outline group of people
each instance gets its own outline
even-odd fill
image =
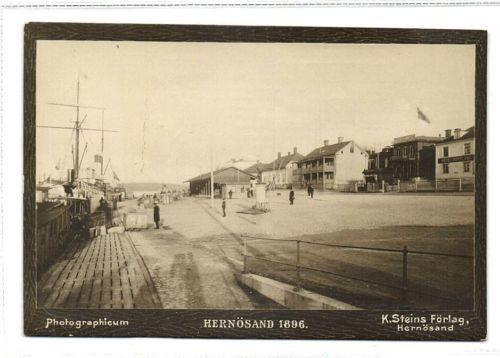
[[[295,195],[293,188],[291,188],[289,194],[289,201],[290,205],[294,205]],[[226,199],[224,198],[223,197],[221,205],[222,209],[222,216],[226,218]],[[308,184],[307,189],[308,196],[313,199],[314,193],[314,189],[311,184]],[[231,199],[233,193],[231,189],[228,193],[229,199]],[[251,190],[247,189],[247,196],[250,197],[249,195],[250,191]],[[242,191],[243,193],[243,189],[242,187]],[[253,195],[253,191],[252,189],[252,193]]]

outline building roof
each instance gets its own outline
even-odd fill
[[[457,139],[454,138],[454,136],[451,136],[441,141],[439,144],[442,144],[457,141],[469,139],[474,139],[475,137],[475,126],[473,126],[465,130],[466,133]]]
[[[243,174],[245,175],[254,178],[252,177],[254,176],[247,172],[242,170],[235,167],[229,167],[225,168],[219,169],[213,172],[214,176],[228,170],[232,169],[238,171]],[[211,176],[211,172],[206,172],[208,173],[205,173],[185,181],[186,182],[191,182],[198,181],[206,179],[209,179]]]
[[[267,164],[258,162],[258,163],[255,164],[243,170],[246,172],[249,173],[257,173],[262,171],[263,169]]]
[[[393,145],[397,145],[415,142],[423,142],[436,143],[442,141],[443,137],[423,136],[417,136],[415,134],[402,137],[394,138]]]
[[[261,171],[267,171],[283,169],[291,162],[298,162],[304,158],[303,154],[297,153],[292,153],[292,154],[284,156],[282,156],[273,161],[269,163],[264,165],[261,169]]]
[[[303,160],[309,160],[321,158],[325,156],[330,156],[334,155],[342,149],[352,142],[353,144],[354,142],[352,141],[345,141],[347,142],[342,142],[331,145],[323,146],[319,147],[315,149],[304,157]]]

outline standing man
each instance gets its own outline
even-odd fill
[[[291,189],[289,195],[290,206],[291,205],[295,204],[294,203],[294,193],[293,189]]]
[[[106,206],[106,199],[105,201],[104,197],[100,197],[102,198],[99,201],[100,207],[102,211],[104,211]]]
[[[222,203],[223,218],[224,217],[226,217],[226,202],[225,198],[223,198]]]
[[[233,193],[231,189],[230,189],[228,193],[229,197],[229,199],[232,199],[232,195]]]
[[[156,201],[154,204],[154,220],[156,225],[156,229],[159,229],[160,227],[160,209]]]
[[[314,193],[314,187],[311,186],[310,192],[310,196],[312,200]]]

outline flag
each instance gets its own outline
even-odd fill
[[[103,161],[103,157],[100,155],[96,154],[95,156],[94,154],[94,162],[97,163],[101,163],[102,165]]]
[[[113,171],[113,176],[114,180],[119,181],[120,181],[120,180],[116,173]]]
[[[417,107],[418,119],[419,119],[427,123],[430,123],[430,121],[426,115]]]

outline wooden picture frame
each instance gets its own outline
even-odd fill
[[[230,338],[245,339],[251,338],[280,339],[435,340],[470,341],[486,339],[486,98],[487,31],[462,30],[351,28],[225,26],[61,23],[30,23],[25,25],[24,52],[24,331],[27,336],[156,337]],[[475,106],[476,164],[475,189],[474,309],[469,311],[386,311],[250,310],[232,310],[98,309],[46,309],[37,307],[36,296],[37,271],[35,194],[36,186],[35,168],[36,158],[36,57],[38,40],[200,42],[308,43],[405,44],[464,44],[475,45]],[[468,323],[450,332],[398,332],[396,325],[384,323],[384,314],[402,314],[409,317],[429,316],[433,314],[449,315],[464,318]],[[273,320],[273,327],[261,328],[233,328],[207,327],[207,320],[232,320],[237,323],[247,320]],[[52,317],[67,321],[124,320],[128,324],[119,326],[104,324],[77,329],[69,324],[47,327],[47,319]],[[292,328],[282,323],[294,320],[301,323],[302,327]]]

